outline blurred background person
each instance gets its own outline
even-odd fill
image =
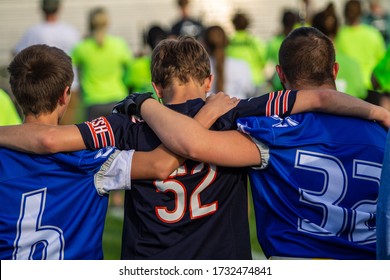
[[[230,57],[226,54],[225,50],[228,43],[228,38],[223,28],[218,25],[214,25],[207,28],[204,33],[203,43],[210,56],[211,73],[214,77],[210,93],[215,93],[222,91],[226,93],[230,96],[242,99],[248,98],[255,95],[256,89],[251,76],[249,65],[246,61]]]
[[[262,41],[259,37],[252,35],[248,29],[250,24],[250,20],[246,14],[241,12],[236,12],[232,19],[235,31],[229,39],[229,43],[226,50],[229,56],[237,59],[241,59],[247,62],[250,65],[252,81],[256,86],[258,93],[263,93],[267,92],[266,87],[266,81],[264,69],[266,64],[266,58],[267,48],[266,43]]]
[[[40,7],[43,17],[42,21],[26,30],[26,31],[13,49],[12,54],[15,55],[25,48],[35,44],[46,44],[50,46],[54,46],[61,49],[70,55],[71,51],[76,44],[80,42],[81,38],[79,30],[72,25],[60,19],[62,2],[59,0],[40,0]],[[62,123],[67,124],[76,122],[80,113],[79,106],[80,105],[78,93],[78,78],[75,71],[75,77],[71,89],[73,97],[68,107],[67,111],[62,120]]]
[[[182,36],[184,35],[194,37],[198,39],[202,34],[204,27],[201,21],[192,16],[190,12],[190,0],[177,0],[176,3],[180,13],[180,18],[172,24],[170,35],[174,37]]]
[[[41,5],[40,5],[43,16],[42,22],[32,26],[24,33],[22,37],[16,45],[13,51],[14,55],[18,53],[25,48],[35,44],[46,44],[50,46],[54,46],[63,50],[69,55],[71,50],[81,39],[79,31],[76,28],[69,24],[60,20],[61,2],[60,0],[41,0]]]
[[[82,100],[86,110],[86,119],[91,120],[101,116],[105,116],[110,114],[114,105],[128,95],[127,87],[124,82],[125,71],[129,66],[132,60],[132,52],[124,39],[120,37],[108,35],[109,17],[107,10],[102,7],[96,7],[90,11],[88,20],[89,28],[89,34],[74,49],[72,53],[72,60],[77,69],[79,74],[80,86]]]
[[[361,23],[362,9],[360,1],[356,0],[350,0],[345,3],[344,10],[345,24],[340,27],[335,39],[335,43],[338,53],[343,53],[353,58],[359,63],[363,76],[363,81],[367,92],[366,96],[366,100],[375,104],[379,104],[379,98],[377,93],[372,90],[371,75],[374,68],[385,53],[385,42],[380,32],[374,27]]]
[[[390,111],[390,46],[389,46],[385,55],[376,66],[373,71],[372,77],[372,81],[374,89],[375,90],[381,93],[380,97],[380,101],[379,105],[386,108]]]
[[[6,125],[13,125],[20,124],[22,123],[20,115],[15,104],[7,92],[6,92],[2,89],[0,89],[0,102],[1,106],[0,117],[0,124],[1,126]]]
[[[381,0],[369,0],[369,10],[362,14],[362,22],[367,24],[373,26],[381,32],[382,36],[383,36],[387,46],[389,46],[390,44],[390,15],[389,11],[384,8],[382,4],[383,4]]]
[[[143,50],[135,57],[128,68],[126,72],[125,82],[128,88],[129,93],[138,92],[153,92],[153,97],[157,99],[157,97],[153,88],[151,78],[151,52],[160,41],[168,37],[168,32],[164,28],[159,25],[155,24],[150,27],[148,31],[143,34],[144,46]]]
[[[365,99],[367,95],[367,91],[363,81],[363,75],[361,71],[359,63],[353,58],[336,49],[336,61],[339,66],[339,71],[335,81],[338,89],[339,90],[361,99]],[[318,29],[330,38],[333,42],[337,34],[339,27],[339,20],[336,13],[335,8],[333,3],[329,3],[325,9],[315,14],[312,19],[312,26]]]
[[[284,39],[299,23],[299,18],[298,13],[293,10],[288,9],[283,11],[281,19],[281,27],[282,27],[281,31],[270,39],[267,44],[267,59],[266,76],[270,78],[268,78],[271,90],[275,91],[284,89],[277,74],[275,70],[275,66],[279,63],[278,53],[281,45]]]

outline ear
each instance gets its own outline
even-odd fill
[[[214,81],[214,75],[210,75],[210,76],[206,78],[204,82],[205,86],[205,91],[208,92],[211,90],[213,79]]]
[[[162,84],[157,84],[153,82],[152,81],[152,85],[155,91],[158,98],[162,99],[163,97],[163,89],[161,85]]]
[[[336,61],[333,67],[333,76],[334,80],[336,80],[338,72],[339,72],[339,65]]]
[[[282,84],[286,84],[287,82],[287,80],[285,75],[280,65],[276,65],[276,71]]]
[[[71,97],[70,88],[71,87],[67,86],[66,87],[62,95],[59,99],[59,104],[61,105],[65,105],[69,103]]]

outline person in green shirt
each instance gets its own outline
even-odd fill
[[[336,48],[338,53],[343,53],[355,59],[359,63],[363,76],[363,81],[367,90],[372,90],[371,75],[373,70],[385,53],[386,49],[384,40],[380,32],[373,27],[361,23],[360,19],[362,14],[362,10],[360,1],[354,0],[346,1],[344,12],[345,20],[346,24],[340,27],[340,28],[335,39]]]
[[[125,79],[125,83],[130,93],[139,92],[153,92],[153,97],[157,99],[156,95],[151,82],[151,53],[147,51],[133,59],[126,72]],[[158,43],[163,39],[168,38],[168,32],[161,27],[157,25],[152,25],[149,29],[146,35],[146,41],[147,47],[152,51]]]
[[[341,52],[336,49],[336,60],[339,67],[339,71],[336,80],[336,84],[338,89],[344,92],[361,99],[365,99],[367,95],[367,91],[365,86],[363,82],[363,75],[359,63],[353,58]],[[316,28],[322,32],[327,35],[333,42],[337,34],[339,27],[339,21],[333,4],[331,2],[324,10],[317,13],[313,16],[312,21],[312,26]]]
[[[74,64],[78,70],[81,93],[81,97],[87,112],[87,119],[91,120],[97,117],[107,115],[111,113],[112,108],[118,100],[125,98],[128,94],[127,88],[124,82],[125,71],[132,61],[132,53],[126,42],[123,38],[107,34],[109,22],[109,17],[107,12],[102,6],[91,10],[89,17],[89,27],[90,35],[77,45],[73,50],[71,56]]]
[[[266,80],[264,70],[266,63],[267,45],[259,38],[251,34],[248,29],[250,22],[246,14],[239,12],[237,12],[234,16],[232,21],[235,28],[235,33],[230,37],[226,52],[228,56],[246,61],[249,65],[251,70],[252,79],[257,88],[262,92],[261,88],[265,86]]]
[[[16,109],[15,105],[10,97],[4,90],[0,89],[0,99],[1,109],[2,107],[0,114],[0,124],[1,126],[6,125],[10,125],[21,124],[21,119],[19,114],[17,110]]]
[[[390,47],[388,47],[386,54],[373,70],[372,79],[373,85],[375,90],[381,93],[380,98],[379,105],[386,108],[390,111]]]
[[[274,69],[277,64],[279,64],[279,55],[278,57],[280,47],[284,39],[294,28],[299,21],[298,15],[295,11],[289,10],[284,10],[282,16],[281,20],[282,26],[282,30],[277,34],[273,37],[271,39],[267,44],[267,58],[266,56],[267,63],[267,67]],[[269,79],[269,83],[274,91],[284,89],[276,72],[277,71],[273,71],[273,75]]]
[[[390,47],[388,47],[387,51],[384,56],[374,69],[373,73],[375,84],[375,88],[383,92],[390,93]]]

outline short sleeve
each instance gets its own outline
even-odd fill
[[[100,195],[104,195],[113,190],[131,190],[131,176],[132,158],[135,150],[121,151],[117,150],[111,155],[101,167],[99,171],[96,173],[94,181],[95,181],[95,186],[97,190]]]

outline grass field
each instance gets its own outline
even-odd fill
[[[103,247],[105,259],[110,260],[116,260],[120,259],[121,242],[122,230],[122,223],[123,219],[115,210],[115,212],[110,209],[107,214],[105,228],[103,238]],[[250,229],[252,250],[252,254],[254,259],[264,259],[264,256],[260,247],[257,240],[256,234],[255,217],[253,211],[252,199],[250,199]]]

